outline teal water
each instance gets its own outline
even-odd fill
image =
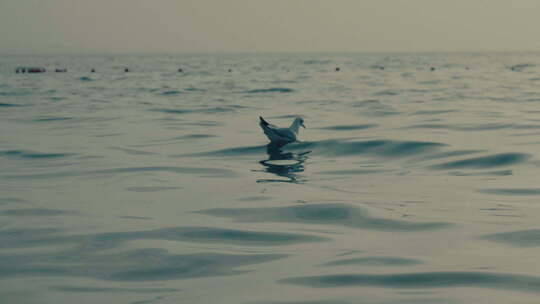
[[[527,53],[427,54],[292,54],[28,56],[1,56],[0,66],[0,303],[271,303],[278,304],[409,303],[534,303],[540,294],[540,226],[540,187],[538,183],[540,144],[540,54]],[[300,131],[300,141],[279,149],[270,145],[258,125],[259,115],[277,125],[289,125],[296,115],[303,115],[307,128]],[[16,66],[43,66],[49,71],[67,67],[68,73],[15,74]]]

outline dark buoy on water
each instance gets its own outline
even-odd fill
[[[91,73],[95,73],[95,69],[91,69]]]
[[[182,70],[184,69],[180,68],[179,67],[178,72],[182,73],[184,71]]]
[[[335,70],[337,72],[339,72],[340,71],[340,67],[336,67]]]
[[[232,69],[228,69],[229,74],[231,71],[232,73]]]
[[[430,69],[431,71],[435,71],[435,67],[431,67]]]
[[[126,68],[125,67],[124,72],[129,72],[129,70],[130,69]]]

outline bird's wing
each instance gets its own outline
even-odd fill
[[[272,128],[268,125],[267,125],[260,123],[261,127],[263,131],[272,142],[284,141],[285,142],[292,142],[296,140],[296,136],[295,135],[291,130],[284,128]]]
[[[270,124],[260,116],[260,125],[264,132],[267,136],[272,142],[292,142],[296,141],[296,135],[293,131],[288,128],[279,128],[275,126]]]
[[[296,141],[296,134],[289,129],[287,128],[280,128],[276,129],[272,129],[273,132],[278,135],[278,136],[291,141]]]

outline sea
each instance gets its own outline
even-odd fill
[[[274,304],[349,304],[538,303],[540,292],[540,53],[250,53],[242,54],[190,54],[0,55],[0,303],[154,304],[165,303]],[[259,125],[259,115],[276,126],[288,127],[297,115],[305,120],[298,141],[279,148],[269,144]],[[46,73],[16,73],[17,67],[43,67]]]

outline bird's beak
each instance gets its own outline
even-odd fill
[[[306,127],[302,121],[301,125],[303,128],[307,128]]]

